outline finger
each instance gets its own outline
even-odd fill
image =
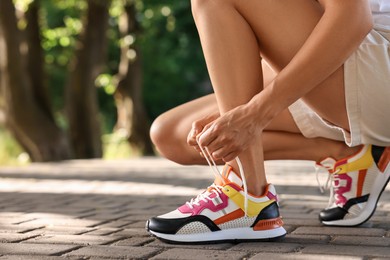
[[[204,127],[203,131],[199,134],[198,134],[196,139],[197,139],[198,144],[202,146],[202,147],[206,147],[207,146],[216,139],[217,136],[216,135],[213,131],[213,125],[208,125]]]
[[[212,153],[213,158],[215,158],[217,160],[223,160],[229,155],[232,153],[236,152],[235,151],[225,146],[222,146],[222,147],[216,150]]]
[[[223,143],[220,142],[217,137],[214,141],[207,146],[206,147],[210,154],[213,158],[214,159],[220,159],[223,157],[220,157],[221,151],[226,148]]]
[[[187,137],[187,144],[191,146],[196,146],[198,145],[196,141],[196,137],[195,133],[193,129],[191,129],[191,130]]]
[[[222,159],[225,163],[227,163],[234,160],[238,155],[239,153],[238,151],[234,151],[224,156]]]
[[[199,133],[201,133],[204,128],[204,124],[199,121],[193,121],[191,129],[187,137],[187,143],[192,146],[193,146],[197,145],[197,141],[196,138]]]
[[[192,124],[192,132],[194,136],[196,136],[203,130],[204,126],[204,124],[199,120],[195,121]]]

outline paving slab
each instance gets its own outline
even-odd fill
[[[115,259],[146,259],[158,253],[161,249],[154,248],[148,247],[150,248],[135,247],[113,246],[92,246],[88,247],[84,247],[69,253],[64,256],[88,257],[90,256],[95,257],[99,257]]]
[[[242,259],[246,257],[250,253],[244,252],[231,252],[216,250],[187,249],[189,248],[184,249],[174,248],[163,252],[151,258],[152,260],[179,259],[191,260],[208,259],[213,259],[217,260],[222,259]]]
[[[307,245],[300,251],[303,253],[326,255],[334,255],[357,256],[364,256],[368,258],[377,257],[390,257],[390,248],[388,247],[373,246],[353,245]]]
[[[5,255],[9,254],[12,255],[48,255],[46,256],[55,255],[60,255],[78,248],[78,246],[66,245],[43,244],[11,243],[2,243],[0,246],[0,252]]]
[[[287,254],[273,253],[260,253],[248,259],[251,260],[262,260],[266,259],[275,260],[361,260],[365,259],[363,257],[353,256],[340,256],[321,254],[313,254],[291,253]]]
[[[30,255],[9,255],[1,257],[0,256],[0,260],[85,260],[85,258],[75,257],[54,256],[34,255],[36,256]]]
[[[116,259],[285,259],[347,259],[356,260],[387,259],[390,254],[390,188],[386,189],[373,217],[362,226],[350,228],[325,227],[318,221],[318,212],[327,205],[329,193],[321,194],[318,188],[313,163],[306,161],[272,161],[265,163],[269,181],[275,184],[280,198],[280,209],[288,234],[281,242],[231,243],[200,245],[174,245],[164,243],[149,235],[145,229],[145,221],[152,216],[163,214],[174,209],[204,190],[212,181],[212,171],[206,166],[182,166],[157,157],[145,157],[126,160],[105,161],[101,160],[78,160],[53,163],[38,163],[23,167],[0,167],[0,260],[11,260],[84,259],[93,260]]]

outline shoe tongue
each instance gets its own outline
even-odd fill
[[[223,178],[228,182],[232,182],[236,184],[240,187],[244,184],[243,183],[239,175],[233,171],[233,168],[229,165],[225,165],[225,166],[222,173]]]
[[[334,158],[328,157],[326,158],[321,161],[316,163],[317,165],[317,166],[325,168],[325,169],[329,171],[328,172],[332,173],[334,172],[334,168],[336,163],[336,160]]]

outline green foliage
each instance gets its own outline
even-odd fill
[[[205,94],[211,91],[205,64],[196,29],[191,14],[190,1],[154,0],[113,0],[110,9],[110,17],[107,35],[109,39],[105,71],[96,79],[95,83],[98,89],[98,95],[103,131],[106,135],[104,139],[106,143],[112,143],[112,139],[117,140],[117,137],[109,137],[116,120],[116,110],[114,100],[112,96],[115,90],[114,76],[118,73],[118,66],[120,59],[120,45],[125,44],[131,47],[128,53],[128,58],[141,57],[143,64],[143,90],[144,100],[148,114],[151,120],[163,112],[175,106]],[[66,127],[66,121],[64,115],[64,91],[68,78],[68,71],[78,37],[83,29],[82,22],[85,17],[87,6],[87,0],[40,0],[41,5],[40,16],[41,33],[47,79],[52,102],[57,121],[62,127]],[[119,16],[123,11],[124,4],[128,1],[136,3],[137,13],[136,18],[141,26],[139,33],[121,38],[118,27]],[[35,0],[13,0],[20,11],[26,11],[30,2]]]
[[[0,127],[0,165],[19,165],[24,164],[28,162],[28,156],[18,144],[12,137],[9,132],[4,129]]]
[[[105,159],[121,159],[128,158],[141,155],[140,154],[137,150],[136,150],[131,147],[127,139],[127,133],[123,133],[120,131],[116,131],[118,132],[103,135],[102,139],[103,141],[103,148],[104,152],[103,157]]]
[[[53,102],[54,109],[57,113],[63,109],[64,105],[64,88],[67,80],[69,63],[72,57],[77,39],[82,29],[82,19],[87,7],[86,1],[81,0],[54,0],[56,1],[41,0],[41,11],[40,15],[41,19],[40,23],[41,27],[42,45],[44,52],[45,67],[48,80],[48,84]]]
[[[177,105],[205,94],[206,92],[210,92],[210,89],[204,88],[204,82],[208,80],[207,72],[196,29],[191,14],[190,5],[190,1],[143,1],[143,7],[140,11],[139,17],[144,31],[137,43],[141,48],[144,61],[145,84],[144,89],[145,100],[149,114],[153,119],[164,111]]]
[[[144,100],[151,120],[168,109],[211,91],[204,83],[208,81],[207,73],[196,29],[191,14],[190,1],[152,0],[135,0],[137,11],[137,19],[142,27],[139,35],[129,35],[121,40],[118,28],[118,19],[123,10],[124,0],[114,0],[110,10],[110,19],[107,37],[109,38],[108,55],[105,72],[97,78],[96,84],[99,89],[99,98],[104,126],[106,133],[110,132],[116,120],[115,104],[112,95],[115,90],[115,83],[112,78],[117,72],[120,56],[120,44],[127,44],[131,46],[137,46],[141,53],[136,53],[132,48],[129,52],[129,56],[141,55],[143,61],[144,77]],[[85,0],[57,0],[55,1],[42,1],[42,45],[45,51],[46,70],[49,80],[49,84],[56,112],[61,111],[64,105],[63,93],[67,78],[67,71],[74,49],[77,38],[82,29],[82,20],[87,6]]]

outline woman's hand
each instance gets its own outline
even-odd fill
[[[187,137],[187,141],[188,145],[193,146],[197,151],[201,153],[201,151],[198,145],[196,138],[203,130],[205,126],[209,124],[218,118],[220,115],[218,111],[216,111],[216,112],[206,116],[198,120],[193,122],[191,130],[188,135]]]
[[[250,145],[256,135],[260,134],[261,128],[256,125],[256,121],[247,105],[243,105],[235,108],[221,116],[212,122],[203,127],[203,131],[197,136],[197,140],[201,146],[206,148],[212,156],[215,161],[221,159],[227,163],[235,158]]]

